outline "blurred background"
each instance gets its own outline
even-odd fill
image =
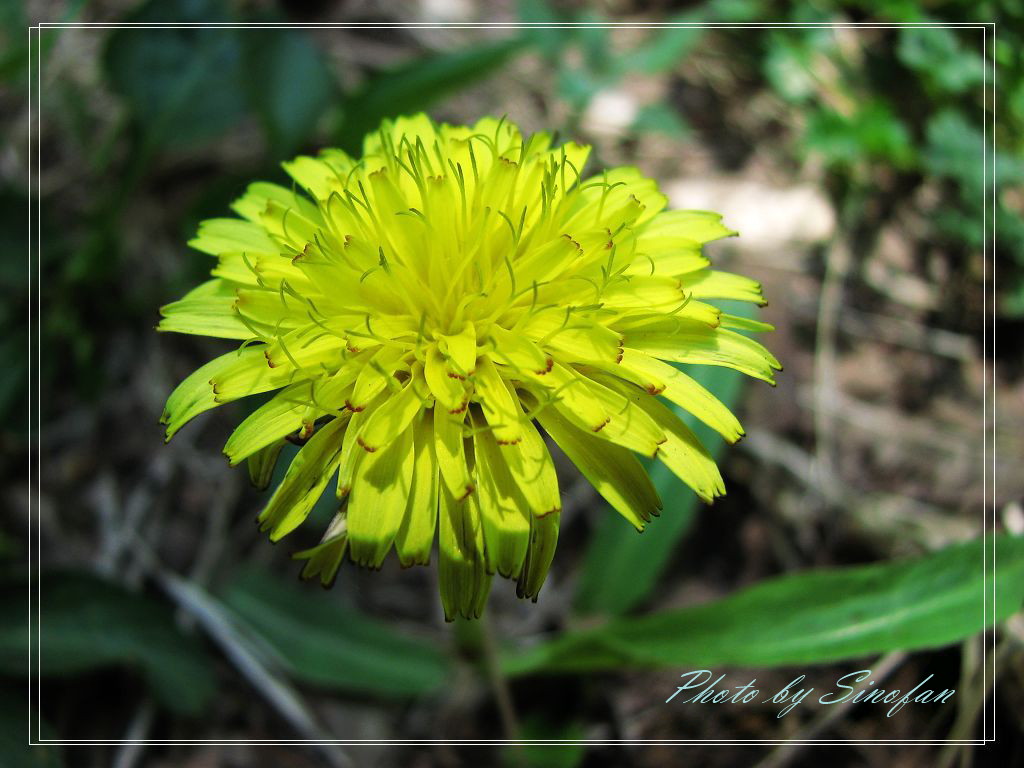
[[[980,536],[983,517],[1011,534],[1024,531],[1024,358],[1024,12],[1017,3],[726,0],[713,2],[403,1],[41,0],[0,4],[0,237],[2,261],[0,432],[4,479],[0,549],[0,753],[3,766],[459,766],[742,765],[1009,765],[1024,759],[1024,625],[1019,614],[993,631],[938,650],[884,655],[886,682],[905,689],[930,673],[959,696],[943,707],[909,707],[890,719],[876,708],[803,709],[777,720],[775,707],[665,706],[683,668],[631,666],[576,674],[512,674],[492,660],[616,617],[644,616],[716,600],[779,575],[922,555]],[[202,415],[165,447],[158,417],[174,384],[232,343],[154,333],[159,308],[206,278],[211,259],[184,246],[202,218],[222,216],[251,179],[287,183],[279,161],[329,145],[353,150],[381,118],[421,110],[451,123],[504,114],[527,131],[546,130],[595,146],[588,170],[631,163],[659,181],[674,207],[718,210],[742,236],[707,248],[715,264],[762,280],[769,305],[759,315],[778,327],[762,339],[786,366],[775,389],[716,368],[702,380],[741,414],[749,436],[728,451],[716,444],[729,495],[706,508],[664,474],[655,476],[667,509],[640,538],[567,465],[560,467],[565,507],[555,565],[536,605],[517,601],[510,583],[496,579],[485,624],[444,625],[432,567],[402,571],[392,558],[378,574],[345,565],[332,592],[299,582],[291,553],[316,542],[332,510],[329,503],[287,541],[272,547],[253,522],[266,497],[250,488],[244,470],[229,470],[219,448],[252,404],[236,403]],[[985,704],[1000,711],[998,747],[802,747],[614,745],[518,748],[447,745],[257,746],[243,742],[288,739],[459,740],[485,739],[712,740],[979,738]],[[97,745],[25,750],[26,581],[32,520],[43,574],[42,737],[75,740],[229,740],[236,745]],[[50,28],[37,37],[41,72],[29,67],[28,23],[75,22],[593,22],[589,27],[229,29]],[[939,27],[614,27],[605,22],[997,22],[998,40],[977,29]],[[756,676],[769,691],[806,672],[822,683],[879,661],[873,656],[815,666],[722,666],[741,683]],[[41,429],[29,431],[27,322],[41,288],[37,387]],[[30,195],[40,195],[40,285],[26,267]],[[982,643],[995,641],[987,660],[1001,681],[992,695],[982,664]],[[40,494],[24,472],[30,448],[40,457]],[[38,115],[29,111],[29,78],[39,77]],[[735,627],[755,647],[762,624]]]

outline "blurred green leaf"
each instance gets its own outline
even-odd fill
[[[337,593],[324,592],[309,584],[294,586],[264,571],[245,568],[222,591],[222,600],[244,623],[278,652],[280,659],[296,680],[331,689],[390,696],[410,696],[438,690],[448,678],[450,670],[446,657],[436,646],[422,638],[414,638],[367,617],[339,600]]]
[[[642,106],[632,124],[632,130],[639,133],[660,134],[670,138],[679,140],[687,137],[689,133],[689,128],[680,114],[666,103],[659,102]]]
[[[566,20],[545,0],[517,0],[517,10],[520,21],[540,25],[523,29],[522,33],[540,52],[543,56],[549,59],[556,59],[564,48],[566,34],[572,30],[552,26]]]
[[[139,28],[121,27],[108,40],[104,57],[105,72],[113,90],[122,96],[152,143],[184,146],[216,137],[238,122],[246,112],[245,94],[242,85],[243,49],[237,30],[218,28]],[[231,21],[219,0],[150,0],[124,20],[128,22],[196,22]]]
[[[130,592],[115,584],[88,573],[63,571],[45,574],[39,585],[40,607],[40,632],[33,639],[39,642],[38,668],[43,677],[71,675],[117,664],[137,668],[158,700],[170,710],[195,716],[201,712],[215,691],[215,680],[209,658],[198,640],[178,629],[170,606],[143,595]],[[30,644],[30,617],[25,611],[27,583],[21,582],[0,587],[0,610],[7,619],[0,629],[0,672],[24,675]]]
[[[657,31],[644,43],[631,52],[629,56],[619,60],[623,69],[653,74],[671,71],[696,44],[704,33],[704,28],[690,26],[664,27]],[[672,23],[701,22],[706,17],[703,8],[674,16],[667,22]]]
[[[954,31],[947,27],[933,26],[929,27],[909,27],[901,29],[899,33],[898,57],[909,68],[917,72],[924,82],[932,84],[940,91],[953,94],[961,93],[982,83],[983,73],[983,61],[978,54],[961,46]]]
[[[577,23],[585,25],[566,30],[578,43],[586,71],[599,78],[614,72],[616,60],[612,53],[610,29],[607,25],[608,19],[596,11],[590,10],[584,10],[576,19]]]
[[[58,738],[52,726],[45,720],[35,722],[30,725],[27,692],[23,686],[18,689],[0,688],[0,753],[3,757],[4,768],[58,768],[63,765],[58,745],[29,745],[30,727],[32,730],[31,738],[39,740],[54,740]],[[38,723],[38,732],[34,729]]]
[[[21,2],[0,3],[0,81],[12,83],[16,82],[23,87],[27,87],[27,80],[30,68],[36,65],[38,55],[45,67],[50,52],[63,30],[59,28],[51,28],[33,31],[31,44],[28,35],[29,23],[25,13],[26,4]],[[45,19],[49,21],[71,22],[77,20],[87,0],[70,0],[58,16]],[[37,50],[37,45],[41,45],[41,49]]]
[[[914,159],[913,145],[906,127],[886,103],[879,101],[869,101],[859,105],[852,115],[846,116],[828,109],[818,109],[809,113],[804,141],[807,150],[821,154],[829,164],[851,167],[866,161],[879,160],[889,162],[899,167],[908,167]]]
[[[792,30],[774,31],[768,37],[768,45],[763,67],[765,75],[770,85],[782,98],[792,102],[799,102],[809,99],[816,93],[817,83],[813,63],[816,56],[820,54],[821,46],[813,44],[815,39],[809,34],[794,35]],[[834,41],[834,37],[829,34],[828,39]]]
[[[602,613],[616,615],[625,613],[637,605],[651,593],[684,536],[693,524],[699,505],[698,497],[661,462],[649,461],[646,466],[665,507],[662,515],[653,521],[644,533],[639,533],[620,515],[612,513],[605,507],[584,557],[574,602],[575,609],[583,614]],[[742,373],[719,366],[679,366],[731,409],[737,408],[746,380]],[[672,405],[672,409],[717,459],[726,445],[720,436],[682,408]],[[751,304],[734,301],[714,302],[728,313],[753,318],[757,311]]]
[[[540,744],[537,743],[505,746],[502,752],[502,763],[510,768],[562,768],[575,768],[582,763],[586,752],[586,745],[581,743]],[[583,724],[576,720],[567,722],[554,719],[547,714],[531,714],[522,721],[520,739],[529,742],[547,741],[568,742],[585,740],[586,736]]]
[[[529,40],[525,36],[476,45],[416,59],[371,77],[358,92],[349,97],[343,105],[344,115],[338,139],[341,146],[350,151],[357,151],[365,134],[376,129],[382,119],[421,111],[426,109],[443,97],[491,74],[522,49]]]
[[[28,24],[23,3],[13,2],[0,4],[0,80],[7,81],[14,80],[27,70],[29,65],[29,41],[27,33]]]
[[[615,78],[598,76],[584,68],[576,68],[564,66],[558,72],[556,83],[559,97],[569,104],[576,110],[583,110],[598,92],[607,87],[613,85]]]
[[[768,12],[769,3],[764,0],[716,0],[714,4],[708,3],[708,9],[711,20],[719,22],[748,22],[763,19]]]
[[[336,83],[323,55],[302,31],[287,29],[248,29],[244,33],[246,59],[245,82],[251,103],[266,132],[272,155],[282,156],[292,153],[311,137],[318,121],[332,105],[338,95]]]
[[[985,588],[982,539],[958,544],[920,558],[845,568],[811,570],[766,581],[723,600],[646,616],[615,619],[601,627],[567,633],[507,660],[506,669],[511,674],[546,672],[579,672],[635,666],[711,666],[728,664],[762,666],[828,662],[890,651],[941,647],[962,640],[1017,612],[1024,600],[1024,538],[1001,535],[984,540],[989,552],[988,587],[995,592],[994,606]]]
[[[986,145],[984,136],[980,128],[971,123],[961,112],[952,109],[943,111],[930,118],[926,128],[926,148],[923,158],[924,166],[930,173],[956,180],[961,186],[965,196],[972,199],[980,198],[987,182],[998,187],[1007,184],[1024,182],[1024,162],[1021,158],[998,152],[991,158],[993,178],[986,179],[985,160]]]

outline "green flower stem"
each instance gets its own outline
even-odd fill
[[[518,741],[522,736],[507,678],[501,668],[495,634],[490,613],[485,610],[479,620],[471,620],[459,617],[454,622],[455,638],[460,652],[472,659],[480,662],[490,685],[500,717],[505,738],[512,741]]]

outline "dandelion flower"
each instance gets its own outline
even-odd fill
[[[746,277],[710,269],[702,245],[732,234],[713,212],[665,211],[666,198],[635,167],[582,176],[589,148],[572,143],[556,147],[545,132],[525,138],[509,121],[486,118],[471,126],[440,125],[419,115],[385,122],[365,139],[361,159],[333,149],[283,163],[294,188],[256,182],[231,206],[239,217],[205,220],[189,245],[218,259],[210,280],[163,309],[159,330],[239,340],[242,346],[200,367],[171,393],[163,416],[168,439],[198,413],[253,394],[276,392],[237,427],[224,448],[232,465],[248,460],[254,481],[265,486],[286,440],[302,445],[258,519],[274,542],[300,526],[334,477],[340,509],[318,545],[295,555],[306,560],[302,575],[330,586],[344,558],[377,569],[393,547],[402,565],[427,564],[437,539],[440,589],[446,618],[480,616],[494,572],[517,581],[518,595],[536,600],[554,555],[562,503],[545,432],[612,506],[640,531],[662,505],[637,455],[657,458],[706,501],[725,492],[716,463],[666,403],[685,409],[732,442],[744,433],[734,414],[683,371],[691,365],[723,365],[772,383],[776,358],[742,331],[768,330],[771,326],[723,313],[706,299],[730,299],[764,304],[759,285]]]

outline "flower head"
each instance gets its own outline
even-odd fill
[[[243,345],[195,370],[170,396],[164,415],[168,439],[196,414],[248,395],[277,391],[235,429],[224,449],[232,465],[248,459],[253,477],[265,483],[286,440],[302,445],[258,520],[276,541],[301,524],[335,475],[340,509],[318,546],[295,555],[308,561],[302,574],[331,584],[344,557],[376,569],[393,546],[402,565],[427,564],[437,537],[442,602],[447,617],[480,615],[494,573],[517,580],[519,596],[537,598],[555,551],[561,505],[554,465],[539,425],[615,509],[641,530],[662,505],[636,454],[659,459],[706,501],[725,492],[715,461],[663,401],[683,407],[732,442],[743,434],[736,417],[681,369],[696,364],[727,366],[770,382],[778,363],[766,349],[740,332],[771,327],[724,313],[704,300],[722,298],[763,303],[759,285],[748,278],[709,269],[702,244],[733,234],[713,212],[668,211],[655,183],[630,167],[582,177],[589,148],[571,143],[554,148],[547,133],[524,138],[509,121],[484,118],[472,126],[439,125],[419,115],[386,123],[366,137],[361,159],[333,150],[283,163],[296,188],[256,182],[231,206],[240,217],[205,220],[190,245],[217,258],[212,279],[162,310],[161,330],[241,340]]]

